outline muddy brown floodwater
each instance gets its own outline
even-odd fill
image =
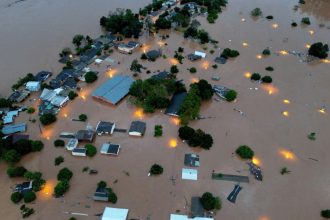
[[[329,90],[329,62],[304,63],[302,58],[291,54],[292,51],[306,54],[308,45],[319,41],[326,42],[330,40],[329,3],[325,0],[306,1],[306,5],[294,12],[295,1],[229,0],[229,4],[214,25],[208,24],[203,16],[198,19],[202,25],[218,43],[219,48],[228,47],[239,50],[240,56],[215,69],[211,68],[214,59],[220,50],[210,45],[201,45],[183,38],[181,33],[171,31],[169,40],[163,41],[159,36],[153,37],[142,36],[140,41],[147,45],[132,55],[124,55],[116,52],[110,56],[121,64],[114,66],[112,73],[106,73],[104,64],[92,67],[100,70],[101,75],[95,84],[84,87],[79,98],[67,105],[58,116],[58,122],[52,126],[44,128],[40,135],[38,124],[28,123],[28,132],[32,138],[44,140],[46,146],[42,152],[25,156],[20,163],[30,170],[42,171],[48,182],[45,190],[39,193],[37,203],[31,205],[37,212],[29,219],[69,219],[67,212],[87,213],[89,217],[77,216],[77,219],[99,219],[95,215],[111,204],[94,202],[91,197],[98,181],[105,180],[118,195],[118,202],[115,207],[129,208],[129,218],[165,220],[178,209],[182,213],[189,213],[191,196],[198,196],[208,190],[222,199],[222,209],[216,214],[215,219],[282,220],[320,219],[320,210],[330,208],[330,178],[328,174],[330,165],[329,140],[330,123],[329,118],[330,107]],[[168,69],[176,61],[171,58],[178,46],[185,47],[185,54],[198,50],[206,50],[207,59],[193,63],[187,60],[180,66],[178,77],[188,84],[199,79],[205,79],[215,84],[225,85],[238,91],[238,100],[233,103],[212,100],[202,105],[201,115],[214,118],[191,122],[191,126],[205,130],[214,137],[214,145],[210,151],[192,149],[178,139],[176,121],[159,112],[151,115],[138,114],[137,110],[124,99],[116,108],[93,100],[89,94],[112,75],[122,73],[130,76],[129,66],[134,59],[138,59],[144,50],[161,48],[168,58],[161,58],[154,62],[140,62],[152,72]],[[98,18],[114,7],[129,7],[136,10],[149,1],[27,1],[6,8],[9,2],[0,4],[1,91],[4,95],[16,78],[27,72],[35,72],[42,69],[58,70],[57,57],[59,49],[69,45],[73,34],[80,33],[95,36],[100,33]],[[72,157],[66,150],[53,147],[53,142],[62,130],[72,132],[90,125],[95,126],[99,120],[114,121],[119,128],[127,128],[133,119],[141,119],[147,122],[146,136],[142,138],[132,138],[118,132],[109,137],[97,137],[95,144],[99,149],[102,143],[109,141],[120,144],[122,148],[119,157],[107,157],[98,153],[93,159]],[[248,175],[247,164],[231,155],[238,146],[244,144],[251,146],[257,155],[254,160],[263,169],[264,181],[260,182],[251,179],[250,184],[241,183],[242,189],[235,204],[229,203],[226,198],[236,183],[221,181],[212,181],[210,177],[212,170],[223,173]],[[7,166],[2,163],[0,178],[2,185],[0,189],[0,214],[8,219],[20,219],[19,207],[10,202],[10,187],[21,180],[8,178],[5,172]],[[181,181],[184,153],[197,152],[202,160],[197,181]],[[61,167],[68,167],[74,172],[70,189],[62,199],[51,198],[52,189],[56,183],[56,174]],[[270,75],[274,80],[271,86],[263,86],[252,82],[245,77],[254,72]],[[164,166],[164,173],[158,177],[147,177],[150,166],[156,162]],[[263,18],[252,19],[249,14],[254,7],[261,7],[264,16],[273,15],[275,20],[269,21]],[[308,26],[299,25],[295,28],[291,28],[292,19],[298,23],[304,16],[310,16],[312,25]],[[163,137],[153,138],[153,129],[155,124],[163,124]],[[81,171],[86,166],[99,170],[99,175],[91,176]],[[88,123],[71,122],[82,113],[88,114]],[[54,158],[61,155],[66,159],[58,168],[53,165]],[[258,56],[268,46],[273,54],[268,57]],[[37,118],[24,113],[15,121],[26,121],[29,117]],[[313,142],[306,137],[310,132],[316,132],[317,139]],[[279,170],[285,166],[292,172],[288,175],[281,175]],[[26,101],[25,105],[35,105],[37,95]],[[220,82],[210,81],[214,73],[221,76]],[[191,67],[197,67],[197,74],[192,74],[186,70]],[[266,66],[273,66],[275,70],[271,72],[264,71]],[[238,109],[244,112],[244,117],[232,109]],[[144,72],[139,77],[144,79],[150,76]],[[170,180],[176,178],[175,186]],[[172,147],[176,139],[177,147]]]

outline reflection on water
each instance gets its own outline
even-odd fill
[[[304,13],[315,16],[318,19],[328,21],[330,20],[330,1],[328,0],[307,0],[305,4],[301,6],[301,12]]]

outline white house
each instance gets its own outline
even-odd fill
[[[78,144],[78,139],[72,138],[73,139],[69,139],[68,143],[66,145],[66,149],[70,151],[74,150],[77,146]]]
[[[195,50],[194,55],[199,56],[203,58],[206,58],[206,53],[198,51],[196,51]]]
[[[33,92],[36,92],[40,90],[41,86],[41,82],[37,81],[30,81],[26,83],[26,90]]]
[[[130,210],[126,209],[116,208],[106,207],[103,213],[101,220],[127,220],[128,212]]]
[[[86,148],[74,148],[72,151],[72,155],[75,156],[87,157],[86,156],[87,150]]]
[[[182,179],[187,180],[197,180],[198,178],[198,171],[195,169],[187,169],[183,168],[182,171]]]

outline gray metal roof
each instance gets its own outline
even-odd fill
[[[5,135],[12,134],[20,132],[25,132],[26,130],[26,124],[24,123],[20,123],[18,124],[8,125],[3,127],[2,129],[2,133]]]
[[[181,92],[183,93],[180,93],[173,95],[172,100],[171,98],[170,104],[167,108],[165,112],[165,114],[173,116],[178,116],[178,112],[182,103],[187,95],[187,93],[185,92]]]
[[[130,87],[134,81],[131,77],[122,75],[117,75],[103,84],[92,93],[92,96],[115,105],[116,104],[126,96],[129,92]]]
[[[130,132],[137,132],[142,134],[142,136],[145,132],[146,128],[146,123],[141,121],[133,121],[131,124],[129,131]]]

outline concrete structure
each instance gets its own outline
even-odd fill
[[[79,156],[84,157],[88,156],[85,154],[87,153],[87,149],[85,148],[74,148],[72,151],[72,155],[75,156]]]
[[[78,144],[78,139],[72,138],[70,139],[69,139],[66,145],[66,149],[70,151],[74,150],[77,146]]]
[[[181,92],[183,93],[179,93],[174,95],[173,96],[170,102],[170,103],[165,112],[165,114],[172,116],[178,117],[179,116],[178,113],[181,105],[187,95],[187,93],[185,92]]]
[[[127,220],[128,212],[130,210],[126,209],[116,208],[106,207],[103,213],[101,220]]]
[[[134,81],[131,77],[122,75],[116,75],[111,79],[106,82],[96,89],[92,94],[93,97],[105,102],[115,105],[123,99],[129,92],[130,87]]]
[[[146,124],[145,122],[137,121],[133,121],[131,124],[130,128],[129,129],[129,135],[134,136],[143,136],[145,132],[146,128]]]
[[[110,135],[113,134],[115,127],[115,123],[109,122],[99,121],[96,127],[96,131],[97,135],[110,134]]]
[[[8,135],[21,132],[25,132],[26,130],[26,123],[21,123],[17,124],[7,125],[2,128],[2,132],[4,135]]]
[[[102,145],[101,150],[101,154],[112,155],[113,155],[117,156],[119,153],[120,149],[120,145],[116,144],[115,144],[106,143]]]
[[[194,169],[187,169],[183,168],[182,171],[182,179],[187,180],[197,180],[198,178],[198,171]]]
[[[41,87],[41,83],[38,81],[29,81],[31,82],[27,82],[26,85],[26,90],[33,92],[35,92],[39,91]]]
[[[170,220],[214,220],[214,218],[201,217],[189,218],[189,217],[185,215],[171,214],[170,216]]]

